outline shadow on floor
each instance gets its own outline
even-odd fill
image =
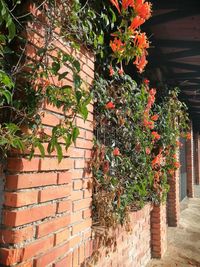
[[[179,227],[173,228],[175,227],[168,227],[168,249],[164,257],[160,260],[153,260],[146,266],[149,267],[200,267],[200,186],[195,186],[195,198],[191,199],[185,199],[181,204],[181,217]]]

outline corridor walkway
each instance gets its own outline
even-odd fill
[[[181,207],[181,216],[180,223],[179,227],[175,228],[171,227],[168,228],[168,249],[162,260],[152,260],[148,265],[148,267],[200,267],[200,186],[195,187],[195,198],[191,199],[187,199],[182,202]]]

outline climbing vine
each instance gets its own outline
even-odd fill
[[[147,80],[143,74],[147,61],[148,50],[151,46],[146,34],[142,29],[142,25],[151,17],[152,9],[151,3],[143,0],[66,1],[34,1],[34,10],[39,10],[42,14],[42,28],[44,33],[44,44],[36,50],[37,61],[26,57],[26,52],[30,44],[29,40],[21,34],[25,31],[36,32],[28,26],[28,22],[41,23],[31,12],[21,14],[22,7],[25,3],[18,1],[8,1],[0,0],[1,13],[0,22],[0,97],[1,120],[0,133],[0,150],[6,154],[12,148],[23,150],[28,147],[30,151],[30,158],[34,155],[35,148],[39,147],[42,157],[46,153],[43,144],[48,143],[47,153],[51,153],[56,149],[58,156],[58,160],[62,161],[62,145],[63,139],[66,150],[79,135],[79,130],[73,121],[78,114],[86,121],[88,113],[87,106],[93,97],[95,112],[95,141],[92,160],[89,167],[94,176],[93,191],[93,214],[94,222],[98,225],[109,227],[122,223],[128,222],[128,212],[140,208],[147,202],[159,203],[167,198],[168,187],[167,178],[179,168],[179,164],[176,152],[180,144],[178,140],[181,134],[186,137],[188,121],[187,107],[178,98],[178,89],[168,90],[156,89],[151,87],[151,82]],[[95,79],[91,94],[80,76],[80,63],[71,55],[60,49],[55,49],[55,41],[58,41],[58,36],[69,46],[77,50],[82,46],[92,50],[96,55]],[[65,115],[61,122],[53,128],[50,134],[46,133],[42,125],[42,117],[41,106],[43,102],[63,109]],[[136,83],[130,75],[132,67],[136,76],[137,70],[140,82]],[[70,86],[66,81],[69,76],[73,79]],[[13,49],[17,43],[20,50]],[[60,29],[57,37],[56,30]]]

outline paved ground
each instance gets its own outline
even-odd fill
[[[184,200],[181,206],[181,216],[180,223],[179,227],[175,228],[169,227],[168,232],[168,249],[162,260],[152,260],[147,267],[200,267],[200,186],[195,188],[195,198],[189,199]]]

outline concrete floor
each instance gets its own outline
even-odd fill
[[[196,186],[195,191],[195,198],[191,199],[185,199],[181,204],[181,216],[180,223],[179,227],[174,228],[169,226],[168,231],[168,249],[164,257],[160,260],[151,260],[147,267],[200,267],[200,186]]]

